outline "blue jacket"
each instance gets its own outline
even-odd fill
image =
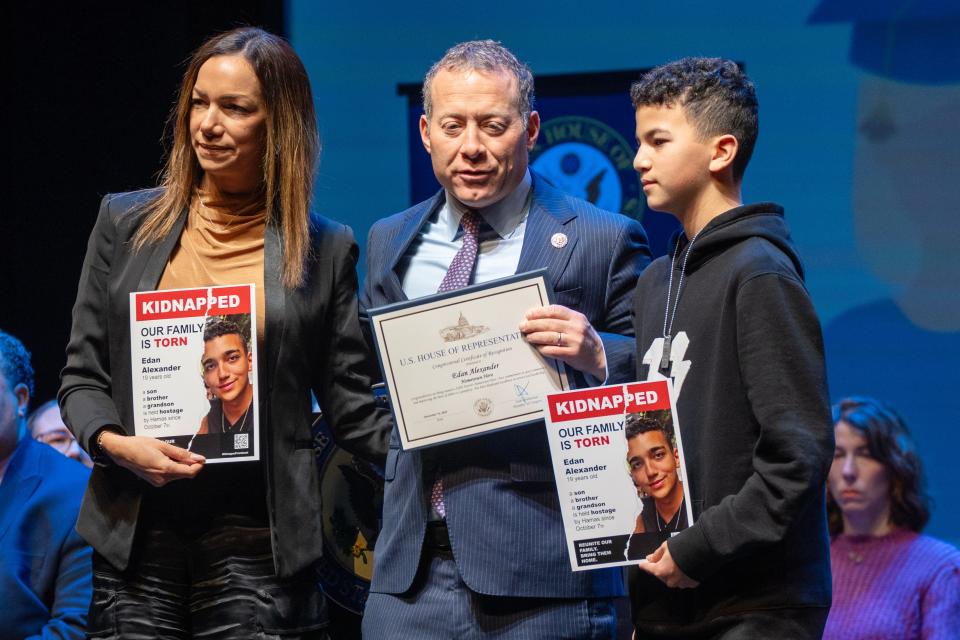
[[[79,639],[85,637],[86,620],[91,596],[91,549],[76,532],[75,524],[90,471],[79,463],[64,456],[52,448],[26,437],[18,445],[11,458],[0,487],[0,593],[3,597],[0,606],[0,639],[48,638]]]

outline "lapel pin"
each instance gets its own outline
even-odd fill
[[[551,238],[551,242],[552,246],[559,249],[565,247],[568,240],[566,235],[562,233],[554,233]]]

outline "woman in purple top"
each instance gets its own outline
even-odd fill
[[[920,534],[929,519],[929,501],[923,489],[923,470],[904,421],[892,409],[870,398],[849,398],[834,407],[836,446],[828,481],[828,503],[833,581],[833,602],[823,638],[849,640],[954,639],[960,637],[960,552],[950,545]]]

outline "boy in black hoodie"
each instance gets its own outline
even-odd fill
[[[830,568],[823,486],[834,448],[820,327],[803,282],[803,270],[784,221],[782,207],[772,203],[742,205],[740,184],[757,136],[757,101],[752,84],[734,63],[723,59],[688,58],[653,69],[632,87],[638,149],[635,162],[650,209],[672,213],[684,226],[671,243],[672,255],[651,263],[638,280],[634,305],[639,379],[673,379],[695,522],[628,571],[636,638],[820,638],[830,604]]]

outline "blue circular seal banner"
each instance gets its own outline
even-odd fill
[[[323,526],[322,531],[324,547],[323,555],[317,566],[318,578],[326,594],[343,608],[362,615],[372,576],[375,543],[380,530],[384,480],[380,471],[373,465],[347,452],[336,445],[325,421],[320,416],[313,425],[314,443],[320,475]]]
[[[634,154],[633,148],[616,130],[596,119],[580,116],[564,116],[547,120],[542,123],[538,141],[531,154],[531,167],[554,186],[571,195],[588,201],[602,209],[621,213],[642,220],[644,203],[640,180],[632,165]]]

